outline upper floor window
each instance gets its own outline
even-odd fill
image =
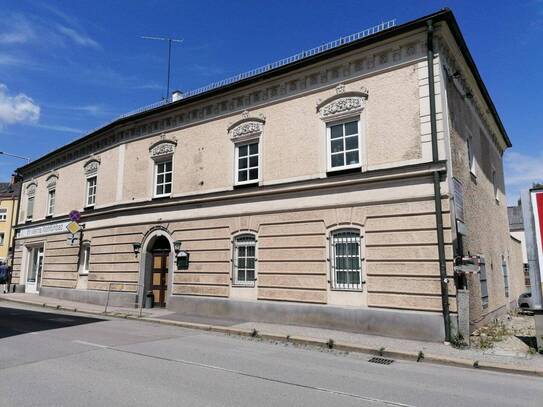
[[[254,141],[249,143],[236,146],[236,160],[237,164],[236,173],[236,184],[244,184],[258,182],[259,178],[259,141]]]
[[[476,175],[475,167],[475,163],[473,147],[473,140],[471,136],[468,136],[466,142],[468,158],[468,167],[471,173],[471,174]]]
[[[173,165],[171,159],[166,161],[155,162],[155,197],[160,197],[167,196],[171,195],[172,189],[172,183]]]
[[[7,209],[5,208],[0,208],[0,221],[6,221],[7,217]]]
[[[254,235],[250,234],[238,235],[234,240],[233,273],[233,283],[236,285],[254,285],[255,278],[256,248],[256,239]]]
[[[86,207],[92,207],[95,205],[96,201],[97,179],[96,175],[91,177],[87,178],[86,199]]]
[[[489,302],[488,286],[486,268],[486,264],[484,256],[479,256],[479,278],[481,294],[481,301],[483,307],[487,307]]]
[[[361,276],[362,272],[361,261],[361,240],[360,231],[353,229],[344,229],[334,231],[330,236],[330,248],[331,252],[330,257],[331,275],[332,287],[336,289],[356,290],[361,288]]]
[[[499,201],[499,195],[497,179],[497,174],[495,169],[493,167],[492,170],[492,179],[493,191],[494,197],[496,201]]]
[[[328,140],[328,149],[329,153],[328,162],[328,170],[336,170],[360,167],[361,163],[360,159],[359,124],[359,119],[337,124],[332,124],[327,126]]]
[[[54,189],[50,189],[49,191],[48,189],[47,204],[47,214],[48,216],[52,216],[54,214],[55,202],[56,190]]]
[[[32,197],[28,197],[27,205],[27,209],[26,220],[28,221],[33,219],[34,205],[34,196],[30,196]]]

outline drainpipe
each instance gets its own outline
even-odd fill
[[[446,341],[450,341],[451,336],[450,327],[450,316],[448,296],[448,281],[446,267],[442,208],[440,183],[441,179],[440,171],[436,169],[433,173],[434,196],[438,247],[441,294],[442,300],[442,309],[445,331],[445,337]],[[439,161],[438,149],[436,109],[435,102],[434,62],[434,48],[433,39],[434,29],[432,20],[427,20],[427,49],[428,71],[429,100],[430,104],[430,118],[433,164]]]

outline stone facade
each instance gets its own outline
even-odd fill
[[[290,314],[290,322],[339,328],[440,341],[444,336],[433,173],[440,171],[443,233],[449,304],[453,322],[457,315],[453,275],[455,223],[452,207],[451,177],[462,177],[462,133],[451,116],[452,109],[464,112],[460,101],[454,106],[439,52],[434,60],[438,157],[433,158],[424,25],[380,41],[361,45],[269,78],[191,100],[183,100],[139,117],[124,119],[21,169],[25,179],[14,275],[19,285],[25,285],[33,247],[43,247],[43,273],[39,283],[42,293],[102,303],[108,290],[113,291],[112,300],[121,303],[142,303],[151,266],[150,248],[160,235],[171,244],[167,277],[166,305],[181,312],[231,312],[226,316],[273,321],[281,314]],[[333,283],[331,240],[339,230],[353,230],[360,239],[361,282],[353,289],[340,289]],[[336,172],[331,160],[331,126],[356,121],[357,153],[355,164]],[[478,227],[476,192],[465,191],[467,226],[496,235],[494,245],[480,249],[490,257],[509,253],[509,231],[501,229],[502,206],[492,201],[498,221],[495,231]],[[255,237],[255,281],[245,285],[236,284],[233,277],[235,238],[249,234]],[[237,178],[240,145],[258,142],[258,176],[247,186]],[[82,211],[80,246],[68,246],[62,224],[73,209]],[[505,202],[501,157],[486,143],[480,150],[481,161],[499,171],[501,202]],[[176,241],[190,257],[185,269],[174,263]],[[503,306],[499,283],[492,283],[491,311]],[[47,210],[52,173],[55,180],[55,212],[49,215]],[[158,187],[160,171],[172,173],[171,191]],[[436,27],[444,48],[450,35],[445,20]],[[32,221],[27,222],[28,197],[35,197]],[[88,274],[81,274],[87,245],[89,249]],[[482,176],[477,188],[489,189]],[[90,193],[95,194],[95,203],[88,207]],[[467,242],[472,251],[478,244]],[[167,160],[169,166],[158,167]]]

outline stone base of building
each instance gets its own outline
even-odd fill
[[[248,301],[175,295],[168,298],[168,309],[185,315],[230,319],[244,321],[253,321],[306,326],[409,339],[437,342],[443,342],[445,338],[443,318],[440,313],[435,313],[367,308],[344,307],[310,304],[312,305],[281,302],[259,301]]]
[[[125,307],[136,307],[137,299],[137,295],[134,293],[116,292],[110,292],[109,300],[107,300],[107,291],[91,290],[81,290],[64,288],[42,287],[41,286],[39,296],[50,297],[70,301],[80,302],[105,306],[106,300],[110,306]]]

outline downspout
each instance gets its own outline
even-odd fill
[[[451,337],[449,304],[448,297],[448,281],[446,267],[443,221],[440,180],[441,176],[440,171],[436,169],[433,173],[434,199],[435,203],[436,225],[437,233],[439,264],[440,280],[442,303],[442,309],[445,331],[445,340],[450,341]],[[427,49],[428,71],[429,100],[432,149],[432,157],[433,163],[439,162],[437,132],[436,106],[435,101],[434,62],[434,46],[433,41],[434,29],[432,20],[427,20]]]

